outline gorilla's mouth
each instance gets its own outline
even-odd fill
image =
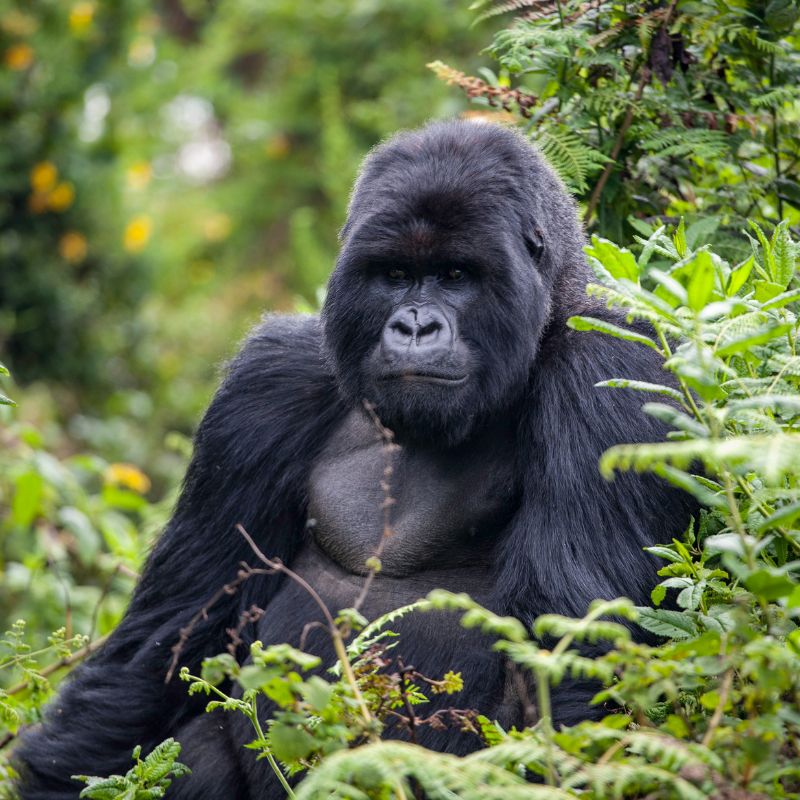
[[[382,381],[397,380],[413,383],[426,383],[452,386],[464,384],[468,379],[468,375],[450,375],[437,372],[419,371],[404,371],[402,372],[387,374],[381,377]]]

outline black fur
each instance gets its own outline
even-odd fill
[[[514,502],[492,539],[492,588],[484,600],[494,608],[529,620],[543,612],[583,613],[592,598],[625,595],[643,602],[654,581],[655,565],[642,546],[671,538],[685,523],[690,502],[652,479],[626,474],[607,484],[598,473],[597,457],[614,443],[659,440],[664,427],[640,413],[641,398],[631,393],[593,388],[596,381],[612,377],[663,380],[653,352],[598,335],[572,332],[564,323],[570,315],[584,312],[616,321],[617,315],[588,301],[584,291],[589,275],[575,209],[558,180],[521,136],[499,127],[458,122],[437,124],[396,137],[369,156],[356,186],[322,318],[268,317],[235,358],[197,433],[195,452],[175,514],[152,554],[125,619],[102,650],[71,676],[41,725],[27,732],[18,751],[24,800],[61,800],[79,795],[69,775],[124,773],[135,743],[147,750],[170,734],[180,739],[194,774],[175,783],[171,798],[248,798],[280,796],[242,744],[251,738],[241,720],[202,713],[203,701],[189,700],[184,683],[163,681],[179,631],[252,553],[233,527],[241,521],[266,553],[290,562],[310,546],[305,533],[310,471],[336,430],[365,397],[376,403],[381,418],[409,448],[469,448],[484,429],[504,419],[513,430],[506,458],[514,467]],[[411,287],[386,282],[385,273],[394,264],[415,276],[415,302],[435,303],[451,324],[462,351],[437,356],[436,369],[469,371],[469,381],[457,388],[381,379],[378,345],[390,314],[410,297]],[[274,611],[255,633],[267,643],[295,639],[298,627],[315,615],[310,604],[280,602],[281,580],[255,579],[214,607],[190,639],[180,661],[196,670],[203,657],[223,651],[228,627],[254,602],[263,607],[275,596]],[[436,672],[458,665],[483,688],[457,700],[462,707],[494,700],[496,714],[502,714],[503,671],[477,642],[464,639],[456,657],[452,642],[423,618],[403,621],[403,647]],[[556,720],[570,723],[588,715],[586,688],[571,686],[556,697]],[[429,276],[431,263],[468,269],[467,280],[450,289]],[[431,747],[464,750],[451,736],[429,738]]]

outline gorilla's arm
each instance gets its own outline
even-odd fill
[[[626,596],[641,604],[649,603],[649,593],[657,581],[658,560],[643,550],[645,546],[669,541],[683,529],[696,505],[692,498],[653,476],[621,472],[610,483],[600,475],[597,462],[604,451],[615,444],[662,441],[667,428],[640,410],[647,398],[638,392],[593,387],[599,381],[617,377],[660,383],[670,382],[658,356],[648,348],[595,333],[576,332],[561,326],[545,340],[532,377],[531,390],[521,425],[519,447],[524,488],[521,506],[500,556],[501,572],[497,583],[498,607],[528,622],[544,612],[583,617],[592,599]],[[593,712],[588,705],[599,687],[591,682],[567,680],[553,691],[553,715],[555,724],[570,724],[609,712],[598,706]],[[590,313],[624,325],[624,320],[605,310],[592,309]],[[588,656],[603,651],[601,645],[581,648]]]
[[[546,611],[582,616],[593,599],[626,596],[642,604],[655,584],[657,560],[642,550],[646,546],[670,540],[684,528],[694,505],[692,499],[654,476],[620,473],[610,483],[599,474],[598,461],[603,452],[614,444],[662,441],[667,428],[640,410],[647,397],[630,390],[594,388],[596,382],[617,377],[664,383],[669,380],[656,353],[647,348],[596,333],[575,332],[562,325],[546,337],[532,376],[531,392],[521,425],[519,448],[524,487],[522,504],[501,557],[503,572],[497,585],[507,608],[526,620]],[[590,312],[624,325],[624,320],[603,309]]]
[[[80,786],[69,778],[78,773],[106,775],[126,771],[134,743],[147,748],[171,734],[192,710],[185,685],[176,676],[168,686],[164,680],[180,630],[223,584],[235,577],[240,560],[255,564],[252,552],[233,526],[241,521],[268,555],[290,560],[303,535],[307,471],[341,411],[335,387],[320,356],[320,334],[318,320],[274,317],[258,328],[235,358],[197,433],[194,453],[174,515],[152,553],[125,618],[96,657],[76,671],[47,712],[44,724],[25,735],[17,754],[25,780],[21,795],[26,800],[77,797]],[[278,588],[276,578],[252,578],[233,596],[227,596],[208,611],[208,619],[196,628],[186,644],[179,662],[195,669],[202,658],[224,650],[226,628],[235,623],[240,611],[256,601],[262,608]]]

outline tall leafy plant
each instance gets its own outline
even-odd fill
[[[489,50],[499,64],[498,75],[484,69],[482,78],[468,77],[439,62],[431,65],[441,78],[461,86],[477,103],[502,108],[522,124],[582,202],[586,220],[598,233],[618,241],[632,234],[627,218],[684,217],[690,222],[702,214],[710,227],[719,228],[718,243],[736,247],[731,238],[747,217],[776,224],[781,218],[800,225],[800,141],[796,135],[800,78],[800,6],[795,0],[698,2],[690,0],[656,2],[501,0],[476,0],[480,19],[514,10],[516,16],[508,27],[496,34]]]

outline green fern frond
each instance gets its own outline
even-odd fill
[[[580,194],[588,189],[587,179],[609,161],[607,156],[587,144],[576,134],[563,128],[540,128],[533,136],[533,140],[549,163],[556,171],[567,186],[574,192]]]
[[[693,157],[708,160],[720,157],[729,149],[729,136],[722,131],[699,128],[691,129],[673,127],[664,129],[641,143],[642,148],[653,152],[659,156],[666,157]]]

